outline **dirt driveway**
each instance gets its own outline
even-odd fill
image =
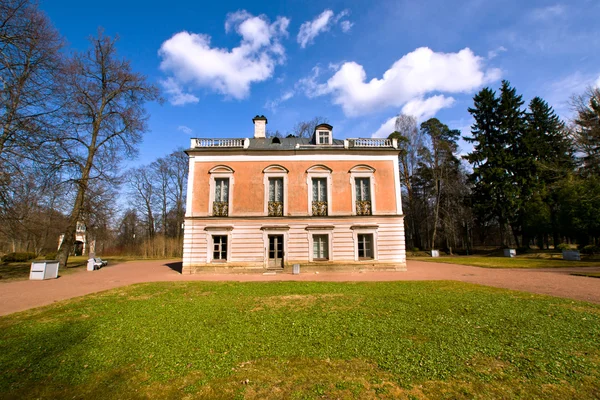
[[[165,281],[279,281],[284,280],[307,281],[380,281],[423,280],[453,280],[587,301],[600,304],[600,279],[569,275],[574,272],[600,272],[600,267],[583,268],[537,269],[524,270],[514,269],[491,269],[458,265],[433,263],[418,261],[408,261],[408,272],[322,272],[318,273],[308,272],[297,275],[288,274],[266,275],[259,273],[222,274],[216,273],[207,273],[192,275],[181,275],[177,270],[178,264],[177,260],[163,260],[161,261],[139,261],[123,263],[92,272],[84,271],[47,281],[20,281],[0,283],[0,315],[5,315],[67,299],[135,283]]]

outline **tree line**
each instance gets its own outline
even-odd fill
[[[558,248],[562,242],[597,251],[600,238],[600,123],[600,88],[591,88],[573,99],[574,119],[569,125],[562,121],[546,101],[539,97],[533,98],[525,109],[522,97],[508,81],[503,81],[498,93],[488,87],[476,94],[469,112],[474,120],[470,135],[462,138],[472,146],[472,151],[462,156],[458,154],[458,141],[461,137],[461,131],[451,129],[436,118],[432,118],[418,125],[415,116],[398,115],[395,130],[389,137],[398,139],[401,147],[399,162],[404,201],[406,240],[408,249],[442,249],[467,252],[478,246]]]

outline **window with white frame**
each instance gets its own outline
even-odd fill
[[[374,175],[375,169],[367,165],[357,165],[350,170],[350,180],[352,187],[352,207],[353,215],[375,215],[375,198],[374,194],[375,182]]]
[[[223,262],[227,261],[227,253],[228,235],[212,235],[213,243],[213,250],[212,261],[217,262]]]
[[[317,216],[328,216],[328,178],[312,178],[312,215]]]
[[[331,144],[331,135],[329,131],[317,131],[318,137],[317,144]]]
[[[372,259],[374,258],[373,234],[357,234],[357,251],[359,260]]]
[[[370,178],[366,177],[360,178],[355,178],[355,185],[356,207],[356,215],[372,215],[371,202],[371,193]]]
[[[312,236],[313,242],[313,260],[329,260],[329,235],[325,234],[316,234]]]
[[[331,184],[331,175],[332,171],[329,167],[319,164],[318,165],[314,165],[307,169],[308,201],[308,207],[309,215],[316,216],[327,216],[331,214],[332,189]]]
[[[268,216],[283,216],[283,203],[284,201],[283,178],[279,177],[274,178],[269,178],[269,195]]]
[[[284,167],[280,165],[271,165],[263,170],[264,178],[264,188],[265,192],[264,203],[264,211],[266,216],[277,216],[279,217],[287,215],[287,175],[289,171]]]
[[[209,209],[209,215],[217,217],[226,217],[230,215],[232,211],[231,200],[233,190],[234,176],[234,171],[229,167],[223,165],[219,165],[209,170],[210,176]]]
[[[229,196],[229,178],[215,178],[215,189],[213,205],[213,216],[228,216]]]

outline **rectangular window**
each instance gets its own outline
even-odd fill
[[[213,216],[224,217],[228,216],[229,196],[229,178],[216,178],[214,181],[215,185],[215,189],[213,205]]]
[[[220,261],[222,262],[227,260],[227,235],[212,235],[213,241],[213,261]]]
[[[229,182],[229,178],[216,178],[215,181],[215,201],[220,202],[228,202]]]
[[[370,178],[355,178],[356,197],[356,201],[371,201],[370,190]]]
[[[283,178],[269,178],[269,201],[274,202],[283,202]]]
[[[370,178],[355,178],[355,184],[356,206],[356,215],[371,215],[372,213],[371,203],[370,182]]]
[[[313,196],[313,202],[327,202],[327,178],[313,178],[312,180],[313,186],[312,190]]]
[[[312,178],[312,216],[328,216],[327,191],[327,178]]]
[[[319,131],[318,134],[318,144],[330,144],[329,137],[329,132],[327,131]]]
[[[269,191],[268,216],[283,216],[283,178],[269,178]]]
[[[359,259],[373,259],[373,234],[358,234],[357,237],[358,242],[357,245],[358,255]]]
[[[325,260],[329,259],[328,252],[328,235],[313,235],[313,260]]]

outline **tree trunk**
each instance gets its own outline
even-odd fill
[[[65,235],[58,251],[57,256],[60,268],[66,268],[69,255],[74,245],[76,232],[77,224],[81,216],[81,211],[83,208],[85,197],[85,192],[88,185],[81,182],[78,186],[78,191],[75,203],[69,218],[69,223],[64,234]]]
[[[436,202],[434,218],[433,229],[432,237],[431,242],[431,250],[433,250],[435,246],[435,242],[439,217],[440,199],[441,191],[440,189],[441,183],[439,180],[436,184],[437,191],[436,198]]]

